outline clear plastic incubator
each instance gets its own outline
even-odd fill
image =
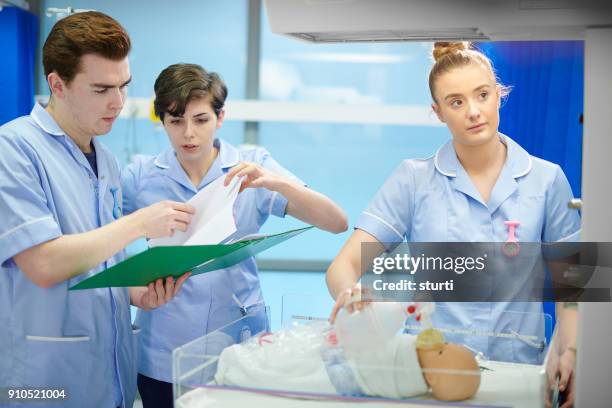
[[[251,328],[256,327],[254,316],[249,314],[219,329],[176,349],[173,354],[173,375],[175,407],[243,407],[245,403],[269,407],[317,407],[324,403],[328,408],[346,407],[365,401],[371,406],[441,406],[534,407],[555,406],[557,389],[552,379],[558,353],[550,316],[542,314],[537,316],[516,312],[496,313],[493,327],[463,327],[436,323],[435,314],[444,312],[443,307],[431,304],[375,302],[355,314],[340,313],[334,325],[330,325],[315,301],[305,303],[303,296],[284,297],[280,331],[254,333]],[[523,333],[520,328],[531,327],[524,322],[541,324],[541,336]],[[474,309],[474,316],[488,312],[482,309]]]

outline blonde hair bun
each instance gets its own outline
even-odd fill
[[[461,42],[435,42],[432,54],[434,59],[436,62],[446,55],[461,51],[470,49],[470,43],[465,41]]]

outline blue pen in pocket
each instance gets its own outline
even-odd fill
[[[114,219],[119,219],[122,215],[122,209],[120,205],[119,206],[118,194],[117,194],[119,189],[116,187],[112,187],[111,186],[110,191],[113,197],[113,205],[112,214]]]

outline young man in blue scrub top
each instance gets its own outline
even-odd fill
[[[122,175],[124,194],[124,212],[129,213],[161,200],[186,201],[215,179],[224,176],[226,185],[234,177],[246,176],[234,205],[234,214],[237,230],[236,237],[257,233],[270,214],[284,218],[285,213],[325,230],[337,233],[347,230],[347,220],[343,211],[328,198],[304,186],[302,182],[276,162],[264,148],[252,146],[241,150],[215,136],[223,123],[227,88],[219,76],[193,64],[176,64],[168,67],[161,72],[154,85],[155,95],[154,107],[168,135],[172,147],[155,157],[138,156]],[[229,268],[200,275],[188,280],[174,302],[154,311],[138,313],[137,322],[142,328],[139,359],[138,387],[145,407],[172,407],[172,350],[219,327],[237,319],[248,312],[253,312],[258,316],[248,329],[253,333],[267,328],[268,324],[254,258],[249,259]]]
[[[500,99],[506,91],[497,81],[489,58],[464,43],[436,43],[434,47],[435,63],[430,72],[429,85],[433,100],[432,107],[441,121],[446,123],[453,139],[441,147],[433,157],[423,160],[405,160],[383,185],[355,225],[355,230],[327,271],[328,288],[336,301],[331,318],[332,322],[338,310],[344,306],[350,311],[364,307],[364,302],[353,302],[360,289],[357,283],[363,272],[361,245],[366,242],[377,248],[372,258],[393,249],[405,239],[410,242],[505,242],[509,236],[505,221],[516,220],[521,221],[515,236],[522,242],[553,242],[578,240],[580,221],[578,213],[567,206],[572,194],[568,181],[559,166],[531,156],[509,137],[498,132]],[[488,332],[501,324],[522,334],[543,336],[542,306],[540,302],[523,303],[447,303],[434,315],[434,323],[454,327],[467,327]],[[557,304],[557,312],[564,348],[560,366],[561,389],[573,386],[571,379],[575,362],[576,312],[571,305]],[[540,349],[517,341],[507,342],[474,337],[472,347],[482,351],[491,358],[519,362],[540,363]]]
[[[186,230],[194,209],[182,203],[163,202],[122,217],[119,163],[95,137],[109,132],[125,101],[126,86],[131,79],[128,58],[130,37],[121,25],[107,15],[96,12],[77,13],[55,23],[43,47],[43,65],[51,93],[47,107],[36,103],[31,114],[0,126],[0,389],[9,394],[0,396],[2,402],[10,395],[5,387],[18,387],[32,391],[34,402],[22,399],[9,405],[51,406],[59,401],[59,407],[131,407],[136,393],[136,334],[131,325],[130,303],[148,310],[161,306],[174,296],[188,276],[160,280],[144,288],[106,288],[68,292],[68,288],[125,258],[123,248],[138,238],[169,236],[175,230]],[[46,405],[34,390],[44,388],[53,390]]]

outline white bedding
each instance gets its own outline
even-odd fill
[[[480,389],[475,397],[460,404],[452,403],[456,406],[468,406],[472,405],[487,406],[509,406],[521,408],[544,407],[544,383],[545,379],[541,367],[537,366],[509,363],[489,362],[483,365],[490,369],[482,372]],[[329,400],[321,401],[321,396],[313,396],[313,399],[293,398],[265,394],[242,390],[219,388],[197,388],[183,395],[175,401],[175,408],[211,408],[215,407],[232,408],[242,408],[247,404],[269,408],[310,408],[315,407],[336,408],[355,407],[355,400],[340,400],[331,394]],[[446,406],[443,402],[434,403],[429,395],[402,401],[401,406],[411,407],[436,406]],[[367,408],[398,406],[398,401],[385,402],[378,400],[367,402]]]
[[[321,348],[327,347],[330,331],[320,325],[309,325],[254,338],[242,344],[233,345],[223,350],[219,358],[215,382],[221,385],[303,392],[333,394],[337,391],[331,380],[321,353]],[[391,398],[404,398],[426,393],[427,388],[420,370],[415,345],[415,335],[401,334],[374,349],[352,355],[341,354],[343,362],[340,368],[347,368],[361,392],[367,395]],[[345,378],[343,370],[335,371],[342,382]]]

